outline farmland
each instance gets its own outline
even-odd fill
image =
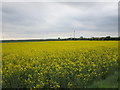
[[[118,67],[118,62],[117,64],[118,58],[118,41],[46,41],[42,42],[24,42],[6,43],[2,43],[2,66],[3,64],[2,73],[2,80],[3,88],[85,88],[96,80],[100,80],[104,79],[115,71],[116,71]]]

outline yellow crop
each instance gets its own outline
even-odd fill
[[[3,82],[3,88],[70,88],[83,88],[85,87],[96,79],[101,79],[105,77],[109,74],[116,70],[118,65],[117,60],[118,62],[118,41],[45,41],[43,42],[27,42],[7,43],[2,43],[3,47],[2,48],[2,63],[3,67],[2,71],[3,79],[2,84]]]

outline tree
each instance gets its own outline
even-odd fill
[[[109,40],[112,38],[110,36],[105,36],[107,37],[104,39]]]
[[[80,39],[81,41],[83,38],[83,36],[81,36]]]
[[[58,40],[60,40],[60,37],[58,37]]]

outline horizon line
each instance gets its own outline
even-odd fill
[[[64,39],[73,38],[75,37],[70,37],[62,38],[58,37],[56,38],[25,38],[13,39],[0,39],[0,41],[7,40],[41,40],[54,39],[59,39],[57,38]],[[104,37],[104,38],[108,36],[113,37],[118,37],[116,38],[120,37],[120,36],[112,36],[108,35],[106,36],[98,36],[86,37],[83,36],[77,37],[74,38],[81,38],[79,37],[88,38],[94,38],[92,37],[99,38],[103,38]]]

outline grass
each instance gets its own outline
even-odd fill
[[[98,81],[96,81],[90,86],[88,87],[91,88],[118,88],[118,72],[117,71],[111,75],[109,75],[106,79]]]

